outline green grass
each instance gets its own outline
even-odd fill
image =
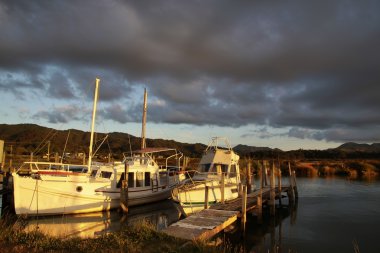
[[[62,238],[53,237],[42,233],[37,230],[29,232],[24,232],[21,219],[16,223],[9,218],[5,217],[0,222],[0,250],[7,252],[23,253],[40,252],[126,252],[131,253],[144,252],[148,253],[152,252],[205,252],[209,253],[220,252],[241,252],[241,249],[235,249],[230,246],[211,246],[202,241],[195,241],[189,242],[171,237],[163,233],[155,231],[150,223],[143,221],[137,225],[133,226],[125,227],[120,231],[107,234],[94,238],[88,238],[84,239],[76,237]]]

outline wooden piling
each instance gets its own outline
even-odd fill
[[[295,198],[297,201],[298,197],[298,192],[296,180],[296,173],[293,169],[293,186]]]
[[[280,166],[279,165],[278,172],[278,184],[279,200],[279,205],[282,206],[282,174]]]
[[[264,171],[264,178],[265,186],[268,186],[267,173],[267,161],[263,161]]]
[[[247,188],[244,184],[243,187],[242,201],[241,216],[241,228],[243,232],[243,234],[245,233],[246,219],[247,196]]]
[[[263,220],[262,211],[262,189],[258,190],[260,191],[257,197],[257,211],[258,223],[261,224],[262,224]]]
[[[247,192],[248,194],[251,193],[252,187],[252,182],[251,167],[251,161],[249,160],[247,167],[247,172],[246,170],[247,175],[246,178]]]
[[[294,187],[293,183],[294,183],[292,170],[291,169],[290,162],[288,162],[289,178],[290,187],[289,188],[287,193],[288,195],[289,204],[294,204]]]
[[[224,204],[225,202],[225,173],[222,173],[221,182],[221,203]]]
[[[128,177],[129,167],[126,161],[125,165],[124,174],[124,180],[122,180],[122,186],[120,190],[120,206],[123,212],[128,213],[129,209],[128,208]]]
[[[205,200],[204,205],[204,209],[208,209],[208,203],[209,201],[208,200],[209,186],[206,185],[205,188],[205,198],[204,202]]]
[[[270,212],[271,216],[274,216],[275,214],[275,193],[276,195],[275,188],[275,184],[274,167],[274,162],[271,163],[270,176],[270,199],[269,203],[270,207]]]

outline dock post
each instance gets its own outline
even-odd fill
[[[270,175],[270,203],[269,201],[270,208],[270,212],[271,216],[274,216],[275,214],[275,184],[274,167],[274,162],[273,160],[271,164]]]
[[[205,196],[204,209],[208,209],[208,200],[209,186],[206,185],[205,188]]]
[[[246,212],[247,196],[247,188],[244,184],[243,186],[243,188],[242,193],[243,191],[242,198],[242,206],[241,211],[242,209],[241,218],[241,228],[243,232],[243,234],[245,234],[246,218]]]
[[[259,194],[257,196],[257,205],[256,207],[257,211],[258,223],[261,224],[262,224],[263,219],[262,214],[262,192],[264,185],[263,177],[264,175],[264,161],[258,163],[260,166],[259,180],[260,184]]]
[[[248,194],[251,193],[252,187],[252,183],[251,168],[251,160],[249,160],[246,173],[247,173],[246,182],[247,188],[247,192]]]
[[[263,220],[262,211],[262,188],[261,190],[260,188],[259,193],[257,197],[257,209],[258,223],[261,224],[262,224]]]
[[[129,167],[126,161],[125,163],[124,176],[124,180],[122,180],[122,185],[120,193],[120,207],[121,207],[123,212],[128,213],[129,209],[128,208],[128,177]]]
[[[225,202],[225,175],[226,174],[222,173],[221,182],[222,180],[221,185],[221,203],[224,204]]]
[[[278,172],[278,184],[279,200],[279,205],[282,206],[282,175],[281,168],[279,165]]]
[[[267,173],[267,161],[263,161],[264,171],[264,180],[265,186],[268,186]]]
[[[299,199],[298,198],[298,191],[296,181],[296,173],[294,169],[293,171],[293,184],[294,190],[295,200]]]
[[[294,192],[293,177],[292,173],[293,174],[290,166],[290,162],[288,162],[289,175],[290,187],[288,190],[288,194],[289,204],[294,204]]]

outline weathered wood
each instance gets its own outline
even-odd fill
[[[247,189],[247,193],[251,193],[252,189],[252,182],[251,167],[251,161],[249,160],[246,173],[247,173],[246,180]]]
[[[225,173],[222,173],[221,178],[221,203],[223,203],[224,205],[225,201]]]
[[[279,204],[281,207],[282,203],[282,198],[281,194],[282,190],[282,174],[280,166],[279,165],[278,172],[278,192],[280,193],[279,198]]]
[[[267,161],[263,161],[264,171],[264,185],[267,186],[268,186],[267,173]]]
[[[261,224],[262,224],[263,219],[262,214],[262,188],[261,190],[260,188],[259,193],[257,196],[257,211],[258,223]]]
[[[270,176],[270,203],[269,201],[270,209],[270,213],[273,217],[275,214],[275,193],[276,195],[275,188],[275,176],[274,172],[275,168],[274,163],[273,161],[271,165]]]
[[[205,209],[195,214],[177,222],[162,230],[162,232],[175,237],[184,239],[189,240],[204,240],[208,239],[217,234],[223,230],[237,220],[238,212],[236,211],[214,210],[209,209]]]
[[[295,198],[297,201],[298,197],[298,192],[296,180],[296,173],[293,169],[293,186]]]
[[[209,190],[209,186],[205,186],[205,196],[204,205],[204,209],[208,209],[208,198]]]
[[[288,198],[290,204],[294,204],[294,189],[293,182],[294,184],[293,178],[293,174],[291,169],[290,162],[288,162],[289,178],[290,187],[289,188],[287,192]]]
[[[242,202],[241,213],[241,226],[243,233],[245,233],[246,217],[247,201],[247,187],[245,186],[243,186],[243,190],[242,199],[241,204]]]

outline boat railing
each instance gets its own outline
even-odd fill
[[[211,182],[215,182],[217,180],[222,180],[222,173],[212,172],[200,172],[196,170],[190,170],[182,172],[185,173],[187,180],[188,183],[183,185],[184,188],[191,187],[202,184],[206,184]],[[225,184],[237,184],[236,177],[231,177],[225,176]]]
[[[82,165],[68,164],[62,163],[40,162],[24,162],[16,171],[16,173],[28,173],[49,172],[71,172],[84,173],[88,172],[88,166],[86,165]]]

